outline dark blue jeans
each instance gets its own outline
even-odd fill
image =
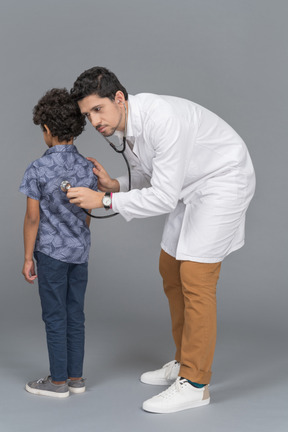
[[[72,264],[63,262],[52,258],[40,252],[35,252],[35,258],[37,262],[37,269],[38,281],[42,310],[42,318],[45,324],[51,376],[53,381],[65,381],[69,377],[82,377],[83,369],[85,329],[84,299],[88,278],[88,263],[80,264]]]

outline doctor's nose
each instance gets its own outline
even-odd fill
[[[100,115],[95,114],[91,114],[90,119],[89,119],[93,127],[95,127],[95,128],[101,124],[101,120],[99,116]]]

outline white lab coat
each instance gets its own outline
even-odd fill
[[[112,203],[114,211],[118,212],[128,221],[134,218],[141,218],[167,213],[161,245],[166,252],[177,259],[211,263],[221,261],[231,252],[241,247],[244,243],[245,214],[255,189],[255,178],[253,166],[247,149],[244,142],[230,126],[215,114],[199,105],[187,100],[174,97],[149,94],[140,94],[128,97],[128,112],[127,139],[133,144],[133,153],[128,144],[125,152],[132,169],[132,190],[128,192],[128,176],[119,177],[120,192],[113,194]]]

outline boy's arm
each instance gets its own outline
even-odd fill
[[[27,197],[27,207],[24,222],[24,248],[25,254],[24,263],[22,271],[26,281],[33,284],[37,276],[35,272],[35,267],[33,257],[34,247],[38,230],[40,217],[39,202],[40,201]]]
[[[86,219],[86,223],[88,227],[90,227],[91,217],[87,215]],[[88,210],[89,215],[90,214],[92,210]]]

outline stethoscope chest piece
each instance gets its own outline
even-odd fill
[[[66,180],[65,180],[61,182],[60,187],[63,192],[67,192],[71,187],[71,184]]]

